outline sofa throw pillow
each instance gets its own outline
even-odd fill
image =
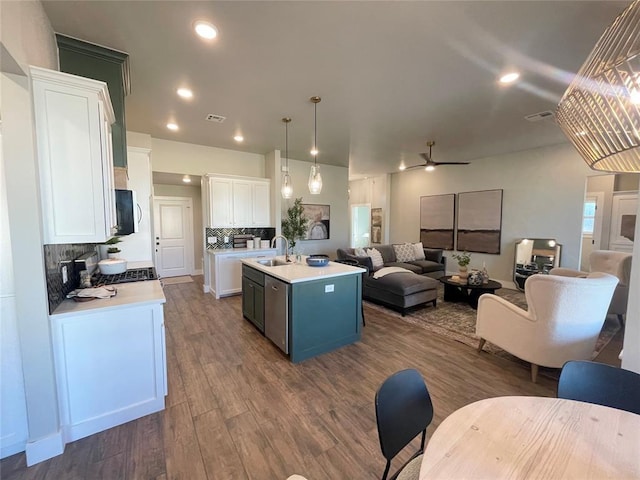
[[[382,267],[383,267],[384,264],[383,259],[381,254],[377,249],[373,248],[373,249],[366,249],[367,257],[368,255],[371,259],[374,270],[375,269]]]
[[[362,257],[367,256],[367,254],[364,248],[361,248],[359,247],[354,249],[354,255],[357,256]]]
[[[407,243],[405,244],[394,244],[393,246],[396,257],[396,262],[408,262],[416,260],[415,250],[412,244]]]
[[[413,244],[413,246],[415,253],[415,260],[425,260],[425,256],[423,244],[424,243],[421,242]]]

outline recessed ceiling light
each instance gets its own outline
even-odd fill
[[[189,175],[185,175],[182,180],[185,183],[191,183],[191,179]]]
[[[510,72],[503,75],[499,78],[499,82],[503,84],[509,84],[515,82],[520,76],[521,75],[517,72]]]
[[[236,142],[242,142],[244,140],[243,136],[238,134],[233,137]]]
[[[177,131],[179,128],[177,124],[175,123],[170,123],[172,122],[168,123],[167,123],[166,127],[170,130],[175,131]]]
[[[208,22],[204,21],[197,21],[194,25],[194,29],[197,34],[202,38],[209,40],[214,39],[217,35],[217,31],[216,27],[212,24]]]
[[[177,90],[177,94],[181,97],[187,99],[189,99],[193,97],[193,93],[190,89],[186,88],[180,88]]]

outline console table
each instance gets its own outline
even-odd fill
[[[494,294],[496,290],[502,288],[502,284],[493,280],[489,280],[488,283],[480,285],[470,285],[452,280],[452,276],[444,276],[438,280],[444,284],[444,300],[451,302],[467,302],[473,309],[477,309],[479,297],[485,293],[489,293]]]

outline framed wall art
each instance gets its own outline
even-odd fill
[[[420,197],[420,240],[425,248],[438,248],[446,250],[454,250],[455,201],[455,194],[446,194],[442,195],[424,196]]]
[[[382,244],[382,208],[371,208],[371,223],[370,244]]]
[[[307,230],[304,240],[321,240],[330,238],[330,205],[302,204],[304,216],[308,219]]]
[[[457,239],[456,250],[461,251],[495,254],[500,254],[502,207],[503,190],[492,190],[458,193],[457,225]]]

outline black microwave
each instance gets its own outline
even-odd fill
[[[119,236],[127,235],[138,232],[138,226],[141,219],[141,210],[137,202],[135,191],[116,189],[115,191],[116,203],[116,210],[117,230],[115,234]]]

